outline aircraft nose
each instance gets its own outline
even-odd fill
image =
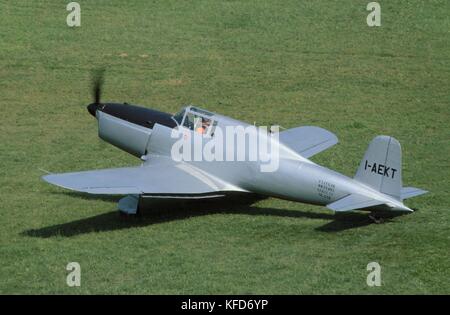
[[[96,112],[98,108],[98,105],[100,105],[96,103],[92,103],[88,105],[87,108],[89,112],[92,116],[96,117]]]

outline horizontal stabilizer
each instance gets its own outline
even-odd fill
[[[429,192],[418,188],[412,187],[403,187],[401,190],[401,197],[402,201],[404,199],[410,198],[424,194]]]
[[[279,141],[294,151],[306,158],[310,157],[325,150],[338,143],[338,138],[331,132],[319,127],[311,126],[304,126],[286,130],[279,133]]]
[[[334,211],[347,211],[365,208],[379,205],[384,204],[384,202],[357,194],[351,194],[327,205],[328,208]]]

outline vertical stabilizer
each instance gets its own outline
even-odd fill
[[[376,136],[371,142],[362,160],[354,178],[354,179],[371,187],[381,192],[389,195],[401,201],[402,176],[401,165],[401,148],[400,144],[395,138],[387,136]]]

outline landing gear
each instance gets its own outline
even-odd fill
[[[375,224],[381,224],[385,222],[383,218],[382,217],[378,217],[374,214],[370,214],[369,217]]]
[[[139,215],[140,213],[139,208],[140,200],[139,195],[129,195],[119,200],[118,207],[120,216],[123,217],[134,217]]]

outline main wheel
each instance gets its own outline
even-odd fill
[[[381,217],[377,217],[376,215],[372,214],[370,214],[369,217],[375,224],[380,224],[384,223],[384,219]]]

